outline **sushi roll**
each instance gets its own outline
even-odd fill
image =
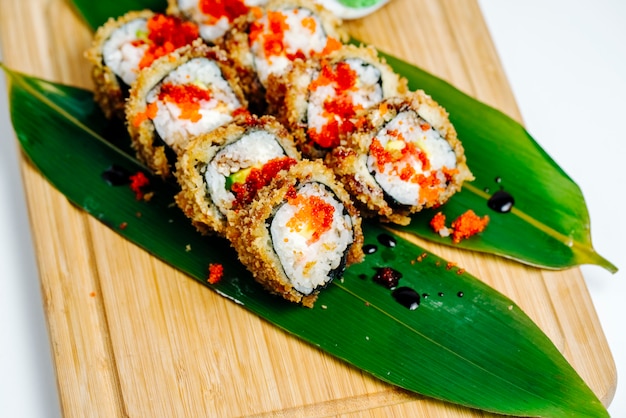
[[[341,29],[341,21],[315,3],[305,0],[270,0],[264,10],[257,9],[236,21],[232,30],[224,36],[223,48],[227,50],[246,88],[245,92],[250,101],[257,99],[262,107],[266,87],[270,76],[281,77],[290,69],[293,61],[299,59],[304,60],[317,56],[324,56],[341,46],[341,42],[347,39],[347,33]]]
[[[96,31],[91,48],[85,52],[86,58],[93,64],[92,75],[95,85],[95,99],[109,119],[115,116],[123,119],[125,102],[130,87],[136,79],[140,70],[150,66],[154,60],[190,43],[199,38],[198,27],[193,23],[183,21],[176,17],[160,14],[147,10],[130,12],[116,19],[111,18]]]
[[[363,257],[362,246],[363,239],[360,218],[347,193],[328,168],[320,161],[301,161],[275,178],[269,186],[262,189],[249,206],[229,214],[226,236],[237,251],[240,260],[253,274],[255,279],[271,292],[281,296],[285,299],[309,307],[313,306],[319,292],[335,278],[342,275],[346,266],[361,261]]]
[[[410,222],[409,215],[425,208],[436,207],[446,202],[453,194],[461,189],[463,182],[472,180],[473,176],[467,166],[463,148],[445,110],[423,91],[417,91],[406,96],[387,99],[369,111],[365,122],[356,132],[349,136],[347,144],[336,148],[326,156],[325,161],[334,171],[359,205],[363,214],[377,215],[384,221],[405,225]]]
[[[251,8],[256,8],[264,6],[268,0],[168,0],[168,4],[167,13],[173,15],[195,22],[199,27],[201,37],[208,43],[219,43],[220,38],[228,31],[232,28],[234,22],[237,18],[250,12]]]
[[[356,128],[364,111],[385,99],[407,93],[407,85],[406,80],[398,76],[389,65],[379,58],[374,48],[346,45],[323,59],[297,63],[283,80],[273,79],[272,85],[268,89],[268,97],[270,112],[276,115],[293,133],[297,144],[303,155],[308,158],[321,158],[331,149],[341,144],[345,137]]]
[[[243,118],[198,137],[191,141],[177,162],[176,177],[181,188],[175,199],[178,205],[200,231],[223,233],[227,222],[226,215],[231,211],[236,210],[249,204],[260,188],[265,186],[280,170],[287,169],[299,160],[300,156],[288,131],[271,116],[254,117]]]
[[[237,76],[228,65],[224,52],[217,48],[207,46],[199,39],[193,45],[179,49],[155,62],[148,68],[142,71],[132,87],[126,109],[127,123],[133,146],[141,159],[156,173],[164,177],[170,175],[171,167],[190,139],[231,122],[236,115],[247,112],[247,102],[242,93]]]

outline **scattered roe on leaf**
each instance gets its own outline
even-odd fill
[[[485,230],[489,222],[489,217],[486,215],[482,217],[476,215],[474,211],[469,209],[453,221],[450,228],[445,226],[446,218],[443,213],[439,212],[431,219],[430,224],[431,228],[437,233],[444,237],[451,235],[453,243],[459,243],[459,242]]]
[[[143,172],[139,171],[129,177],[131,190],[134,192],[137,200],[142,200],[145,196],[145,189],[149,184],[149,180]]]
[[[153,61],[181,47],[189,44],[199,37],[198,27],[192,22],[183,21],[177,17],[160,14],[156,14],[148,20],[147,25],[148,29],[147,42],[149,46],[141,60],[139,64],[140,69],[150,66]]]
[[[234,183],[230,191],[235,195],[235,199],[232,206],[236,209],[249,204],[254,198],[260,189],[268,185],[271,181],[280,171],[288,169],[296,163],[295,159],[288,157],[279,157],[269,161],[260,168],[252,168],[248,174],[244,182],[240,183]]]
[[[445,215],[441,212],[439,212],[431,219],[430,224],[431,228],[442,237],[446,237],[450,235],[450,229],[445,225],[446,219]]]
[[[207,16],[206,24],[214,24],[222,18],[226,18],[230,22],[231,22],[241,15],[248,13],[249,8],[243,0],[199,0],[198,6],[200,11]]]
[[[484,230],[489,222],[489,217],[486,215],[482,218],[477,215],[470,209],[456,219],[452,224],[453,233],[452,234],[452,239],[454,243],[459,243],[462,239],[466,239]]]
[[[328,65],[323,65],[319,75],[309,86],[309,91],[313,92],[321,87],[328,86],[332,86],[335,94],[328,97],[323,104],[323,115],[327,122],[320,129],[314,128],[309,128],[307,132],[313,142],[323,148],[331,148],[339,145],[341,135],[349,133],[355,129],[355,125],[353,119],[362,106],[354,103],[349,93],[356,90],[357,78],[357,73],[352,69],[348,63],[343,62],[339,62],[334,68]]]
[[[216,284],[220,282],[223,277],[224,273],[224,268],[222,264],[216,263],[213,263],[209,264],[209,275],[207,280],[209,284]]]
[[[296,232],[307,238],[307,245],[317,242],[323,233],[331,229],[333,221],[335,208],[320,197],[315,195],[307,197],[297,194],[292,197],[287,196],[289,204],[299,207],[295,214],[285,225],[293,232]]]

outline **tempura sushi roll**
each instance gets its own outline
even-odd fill
[[[445,110],[423,91],[418,91],[404,97],[390,98],[370,110],[362,127],[350,136],[346,146],[337,147],[327,155],[325,160],[360,205],[361,212],[380,216],[382,220],[403,224],[410,223],[409,215],[425,208],[436,207],[446,202],[453,194],[461,189],[463,182],[474,179],[467,165],[463,148]]]
[[[199,26],[200,36],[208,43],[217,43],[224,35],[233,26],[233,22],[239,17],[248,13],[252,7],[264,6],[268,0],[224,0],[220,1],[216,0],[168,0],[167,14],[176,15],[194,22]]]
[[[177,204],[201,232],[213,231],[222,234],[226,226],[226,215],[231,211],[240,209],[251,202],[260,188],[266,186],[279,171],[289,168],[300,159],[300,155],[296,149],[291,135],[280,123],[270,116],[256,117],[250,116],[216,129],[191,141],[177,162],[175,174],[181,189],[176,198]]]
[[[290,69],[294,60],[299,59],[304,60],[317,56],[324,56],[341,46],[341,41],[347,39],[347,35],[340,27],[341,21],[315,3],[307,0],[270,0],[261,14],[258,9],[237,20],[232,30],[224,36],[223,46],[229,53],[246,89],[245,94],[252,100],[256,98],[263,99],[265,88],[271,75],[280,78]]]
[[[116,19],[111,18],[96,31],[92,47],[84,54],[93,65],[92,75],[95,85],[95,98],[108,118],[115,116],[124,118],[124,108],[130,86],[135,81],[140,70],[151,65],[154,60],[183,46],[190,44],[199,37],[198,27],[193,23],[183,21],[176,17],[155,13],[148,10],[130,12]]]
[[[363,259],[361,221],[345,190],[336,180],[331,170],[324,166],[321,161],[302,161],[295,165],[287,172],[276,177],[269,186],[262,189],[249,207],[230,213],[226,235],[237,252],[241,261],[252,273],[257,281],[270,291],[290,301],[311,307],[316,299],[320,290],[329,284],[333,279],[342,276],[345,266]]]
[[[236,114],[247,111],[247,102],[242,93],[237,76],[228,65],[225,55],[220,49],[207,46],[200,41],[191,46],[183,48],[161,58],[148,68],[142,71],[132,88],[126,109],[127,123],[133,146],[142,160],[159,175],[166,176],[170,174],[172,164],[191,138],[210,131],[232,121]],[[168,153],[173,161],[168,162]]]
[[[390,97],[401,95],[407,92],[406,80],[398,76],[377,54],[375,48],[346,45],[323,59],[297,63],[283,80],[273,79],[267,94],[271,113],[275,114],[293,133],[300,151],[306,158],[321,158],[331,149],[341,144],[345,137],[357,127],[363,111]]]

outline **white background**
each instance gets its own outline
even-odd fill
[[[479,0],[528,130],[540,144],[581,187],[589,208],[594,246],[598,252],[622,269],[615,276],[596,266],[583,266],[582,270],[616,363],[619,377],[626,375],[626,336],[623,323],[626,310],[626,223],[621,219],[625,212],[626,169],[626,0],[551,0]],[[38,275],[33,254],[27,213],[17,161],[18,152],[8,117],[5,82],[3,78],[0,82],[0,416],[31,418],[60,416],[49,344],[43,313]],[[621,383],[609,410],[613,417],[626,417],[626,384]]]

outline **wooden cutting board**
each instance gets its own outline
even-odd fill
[[[62,409],[65,417],[92,417],[325,416],[487,416],[483,413],[409,394],[381,382],[288,335],[147,254],[71,204],[51,186],[24,159],[22,168],[37,256]],[[347,24],[353,36],[415,64],[451,82],[460,89],[520,120],[519,113],[476,1],[465,0],[395,0],[374,15]],[[491,256],[458,251],[421,242],[432,251],[455,262],[517,302],[548,335],[603,402],[608,405],[614,394],[617,379],[614,363],[579,269],[556,272],[541,271]],[[63,0],[1,0],[0,37],[6,64],[15,70],[75,86],[92,88],[88,63],[81,57],[91,40],[91,32]]]

